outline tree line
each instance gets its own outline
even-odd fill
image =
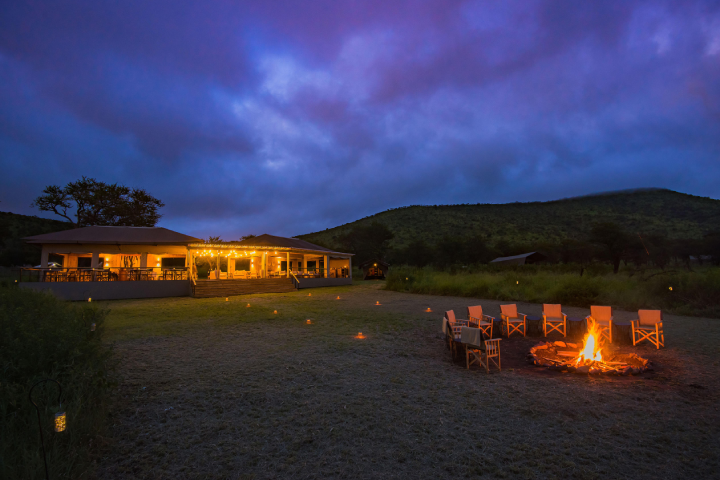
[[[507,239],[491,242],[489,238],[481,234],[459,235],[446,235],[433,244],[416,238],[404,247],[394,248],[390,247],[394,234],[387,226],[377,221],[368,225],[355,227],[335,240],[340,244],[332,247],[355,254],[354,263],[358,265],[370,260],[384,260],[391,264],[424,267],[429,265],[441,269],[457,266],[485,264],[496,258],[532,252],[538,252],[544,255],[547,263],[573,263],[583,265],[595,263],[611,264],[616,274],[622,264],[638,267],[655,266],[663,269],[673,260],[681,262],[689,269],[693,258],[700,263],[720,264],[720,232],[711,233],[702,238],[671,239],[664,235],[635,233],[628,232],[616,223],[610,222],[597,223],[585,235],[583,239],[565,239],[560,242],[514,243]]]

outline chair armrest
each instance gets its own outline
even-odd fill
[[[561,314],[564,320],[568,319],[567,318],[567,314],[566,314],[563,312],[561,312]]]
[[[483,313],[483,319],[489,319],[490,321],[494,321],[495,319],[496,318],[489,315],[484,315]]]
[[[519,313],[518,311],[518,318],[522,317],[525,322],[527,315],[522,313]]]
[[[631,326],[633,329],[638,327],[639,325],[639,320],[640,319],[630,320]]]

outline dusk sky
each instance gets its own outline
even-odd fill
[[[335,226],[387,209],[412,204],[498,203],[555,199],[601,191],[640,187],[662,187],[702,196],[720,196],[720,2],[708,1],[417,1],[386,0],[276,1],[3,1],[0,11],[0,211],[41,215],[29,205],[45,186],[77,180],[83,175],[145,189],[166,203],[159,225],[198,236],[218,235],[229,241],[245,234],[299,235]]]

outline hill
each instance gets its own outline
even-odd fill
[[[339,247],[338,238],[357,225],[367,225],[374,221],[385,224],[394,234],[390,247],[397,249],[407,246],[412,240],[421,239],[430,244],[436,243],[445,235],[469,236],[481,234],[491,243],[507,242],[528,245],[543,243],[558,243],[565,239],[585,239],[593,225],[599,222],[615,222],[629,232],[646,235],[657,234],[673,238],[698,239],[708,232],[720,230],[720,200],[686,194],[664,189],[637,189],[627,191],[609,192],[545,202],[498,204],[411,206],[388,210],[357,221],[323,231],[301,235],[296,238],[334,248]]]
[[[69,229],[73,226],[67,222],[5,212],[0,212],[0,266],[16,266],[29,264],[36,265],[40,260],[40,250],[38,246],[25,244],[21,239],[25,237]]]

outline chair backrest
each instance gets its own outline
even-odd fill
[[[552,317],[561,318],[562,316],[562,308],[560,304],[543,304],[543,314],[548,317]]]
[[[662,322],[662,312],[659,310],[638,310],[639,325],[654,325],[659,322]]]
[[[445,316],[448,320],[449,322],[453,322],[454,323],[456,321],[454,311],[452,310],[448,310],[450,311],[446,311]]]
[[[471,317],[477,318],[482,321],[483,320],[482,315],[483,317],[482,306],[478,305],[476,306],[468,306],[467,308],[468,320]]]
[[[512,304],[510,305],[501,305],[501,310],[502,314],[508,317],[513,318],[517,317],[517,308],[516,304]]]
[[[611,319],[612,315],[612,307],[608,306],[591,306],[591,316],[596,320],[603,321],[607,321]]]

